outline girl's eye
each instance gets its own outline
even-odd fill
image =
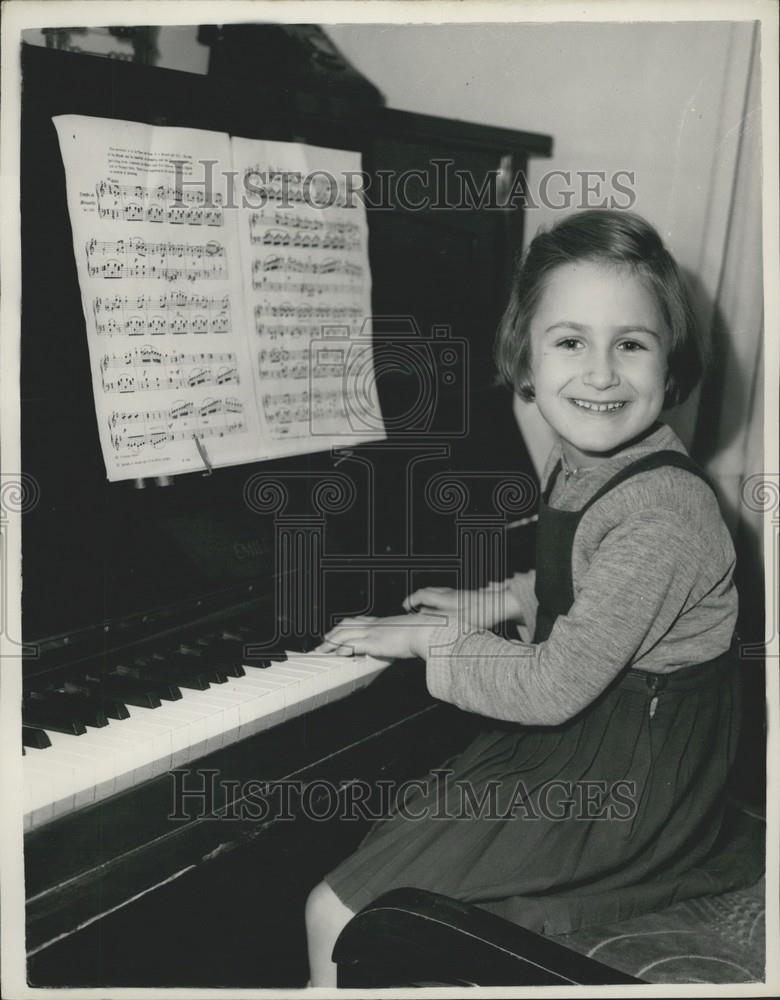
[[[566,350],[576,350],[581,345],[581,341],[576,338],[566,338],[557,342],[557,346]]]
[[[644,344],[635,340],[622,341],[618,346],[623,351],[630,353],[647,350]]]

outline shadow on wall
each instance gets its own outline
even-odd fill
[[[737,628],[740,645],[740,665],[743,684],[743,722],[732,785],[736,798],[757,804],[762,803],[766,794],[765,729],[766,720],[764,652],[765,626],[764,562],[763,539],[739,509],[734,510],[734,499],[721,490],[719,497],[728,523],[734,525],[733,535],[737,558],[734,578],[741,599]],[[741,421],[724,419],[724,401],[728,399],[728,411],[733,414],[750,413],[750,399],[755,390],[752,373],[744,370],[735,351],[734,337],[738,334],[731,329],[717,303],[713,303],[697,276],[686,273],[696,315],[710,317],[711,339],[711,363],[701,385],[695,433],[691,451],[697,462],[704,467],[717,455],[735,444],[744,435],[745,429]]]
[[[687,271],[685,276],[689,286],[696,315],[710,317],[711,363],[702,381],[694,441],[692,447],[696,460],[704,466],[718,453],[730,447],[744,431],[744,427],[723,421],[723,402],[728,394],[730,412],[749,413],[748,399],[753,389],[751,376],[740,368],[733,346],[734,333],[729,327],[717,303],[713,303],[697,275]]]

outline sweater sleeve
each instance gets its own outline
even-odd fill
[[[458,630],[456,625],[441,626],[432,636],[427,664],[427,684],[433,696],[484,716],[532,725],[555,725],[570,719],[598,696],[626,665],[661,639],[687,607],[705,555],[697,535],[677,512],[661,509],[632,513],[607,533],[593,557],[569,613],[557,619],[548,640],[537,645],[507,640],[477,629]]]

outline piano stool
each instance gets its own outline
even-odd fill
[[[616,923],[586,928],[570,934],[544,937],[473,906],[433,893],[412,888],[389,891],[355,916],[339,937],[333,955],[339,966],[339,987],[372,988],[431,985],[528,986],[660,983],[664,984],[705,983],[725,984],[763,982],[765,975],[765,881],[762,877],[754,885],[724,894],[679,902],[660,911]],[[729,848],[762,852],[765,824],[750,813],[733,809],[730,818],[735,825]]]

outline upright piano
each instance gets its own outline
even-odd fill
[[[371,804],[382,784],[419,775],[465,745],[480,720],[430,699],[419,662],[387,664],[364,657],[323,657],[311,652],[317,638],[339,615],[398,612],[405,593],[429,581],[459,585],[467,561],[472,584],[530,562],[530,533],[505,531],[507,524],[527,521],[535,499],[533,468],[512,416],[511,395],[493,386],[491,346],[514,255],[522,240],[522,204],[369,209],[375,349],[413,344],[427,362],[420,368],[387,365],[377,386],[390,431],[385,443],[177,477],[166,487],[151,481],[107,483],[100,453],[62,165],[51,117],[66,112],[358,150],[368,172],[414,170],[431,206],[443,163],[468,174],[477,190],[492,176],[505,186],[523,176],[529,155],[550,155],[549,137],[389,110],[380,102],[333,100],[277,78],[249,84],[224,57],[206,77],[23,45],[21,398],[23,473],[29,492],[23,515],[23,746],[28,979],[35,986],[295,987],[307,981],[302,914],[306,892],[357,843],[373,819]],[[294,789],[287,804],[267,799],[271,781]],[[422,397],[411,430],[399,419]],[[273,502],[254,502],[250,487],[271,492]],[[432,333],[446,331],[449,352]],[[344,801],[357,805],[346,820]]]

